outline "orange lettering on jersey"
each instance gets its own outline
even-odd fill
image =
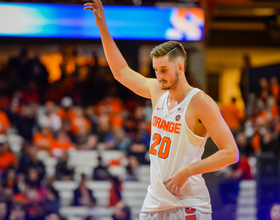
[[[177,123],[175,125],[174,133],[175,133],[179,134],[180,132],[180,128],[181,124]]]
[[[155,127],[156,127],[157,119],[159,117],[155,116],[153,117],[153,121],[152,125]]]
[[[168,132],[175,133],[179,134],[180,133],[180,129],[181,125],[180,123],[176,123],[168,121],[166,121],[166,120],[156,116],[154,116],[152,122],[152,126],[156,127],[160,129]]]
[[[160,127],[161,118],[159,117],[157,117],[156,127],[160,128],[158,127]]]
[[[171,122],[168,130],[170,132],[174,132],[174,127],[175,123],[173,122]]]
[[[167,132],[170,125],[170,121],[169,120],[166,124],[165,129],[164,127],[165,132],[166,130]]]
[[[159,128],[165,130],[166,122],[167,121],[163,119],[161,124]]]

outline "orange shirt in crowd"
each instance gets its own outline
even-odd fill
[[[0,134],[1,134],[5,133],[10,126],[10,122],[5,112],[1,111],[0,112]]]
[[[6,151],[2,153],[4,154],[0,154],[0,171],[2,171],[9,167],[10,165],[17,166],[18,164],[18,160],[14,153],[12,151],[8,150]]]
[[[25,197],[22,193],[18,193],[13,196],[13,201],[17,203],[21,203],[26,205],[30,202],[29,201],[26,197],[26,195]]]
[[[280,91],[280,86],[277,84],[273,85],[271,85],[271,91],[275,100],[278,100]]]
[[[109,114],[111,125],[113,129],[116,128],[122,127],[124,124],[124,120],[122,116],[123,111],[124,113],[125,107],[123,102],[121,99],[114,97],[106,97],[106,98],[99,102],[96,106],[97,111],[97,115],[99,115],[103,108],[107,111],[109,111],[105,113],[109,113]],[[104,113],[103,111],[102,113]]]
[[[56,149],[62,150],[65,151],[69,150],[75,147],[73,145],[69,140],[54,140],[51,146],[51,151],[55,150]]]
[[[241,121],[244,117],[245,116],[243,111],[240,110],[235,103],[231,103],[227,105],[226,105],[221,108],[221,113],[225,121],[231,130],[232,129],[236,129],[240,128],[241,124]]]
[[[84,117],[75,117],[73,120],[71,126],[72,124],[72,131],[73,135],[78,136],[80,132],[81,129],[86,129],[87,133],[91,131],[91,124],[90,120]]]
[[[254,150],[254,152],[256,152],[260,151],[261,147],[261,138],[260,134],[257,133],[253,135],[251,144]]]
[[[44,135],[40,132],[39,132],[35,134],[33,138],[33,143],[37,145],[41,151],[42,150],[50,151],[52,144],[54,140],[52,134],[50,133],[46,135]]]
[[[59,108],[56,113],[61,119],[62,120],[68,119],[68,120],[72,122],[75,117],[75,112],[73,110],[65,111],[65,109],[61,108]]]

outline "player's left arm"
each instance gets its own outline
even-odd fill
[[[194,96],[190,104],[193,109],[195,109],[197,118],[201,121],[219,150],[215,153],[208,157],[200,161],[195,162],[184,166],[177,172],[163,183],[168,183],[166,188],[172,187],[171,193],[174,193],[177,189],[177,196],[179,196],[180,189],[188,178],[193,175],[201,174],[216,171],[233,163],[237,162],[239,158],[239,154],[237,146],[233,136],[229,128],[225,122],[221,115],[218,107],[214,100],[210,97],[204,93],[200,92]]]

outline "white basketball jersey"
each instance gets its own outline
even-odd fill
[[[181,189],[179,197],[176,197],[175,192],[174,195],[167,189],[163,183],[165,180],[174,174],[184,165],[193,163],[200,160],[204,150],[204,146],[206,141],[209,136],[201,137],[194,134],[188,127],[185,121],[185,113],[192,98],[196,93],[202,91],[195,88],[187,95],[183,101],[171,110],[169,112],[167,106],[169,91],[163,94],[158,101],[154,109],[152,117],[152,124],[150,148],[150,178],[151,184],[148,188],[148,192],[145,199],[141,212],[155,212],[176,207],[185,207],[194,208],[204,213],[211,213],[210,196],[204,180],[201,174],[189,177]]]

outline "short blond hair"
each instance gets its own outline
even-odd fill
[[[150,54],[151,58],[163,57],[163,56],[167,55],[169,61],[173,61],[178,57],[182,57],[184,60],[184,71],[186,71],[187,63],[187,55],[185,50],[182,44],[176,41],[169,41],[164,43],[163,43],[153,48],[153,49]]]

